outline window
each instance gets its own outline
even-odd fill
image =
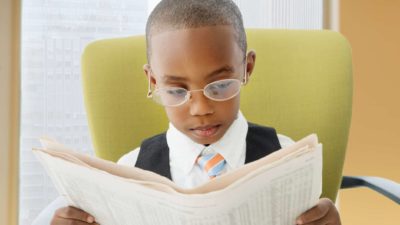
[[[31,0],[23,1],[22,10],[22,88],[20,158],[20,224],[30,224],[42,209],[58,196],[51,182],[31,152],[32,147],[40,145],[37,139],[43,135],[47,135],[77,149],[84,149],[88,154],[93,154],[83,102],[80,73],[80,56],[85,46],[93,40],[98,39],[139,34],[143,34],[148,14],[159,0],[142,1],[138,0],[87,0],[83,1],[73,0]],[[249,1],[237,0],[238,5],[242,11],[246,27],[288,28],[297,29],[321,29],[323,24],[322,17],[323,7],[322,0],[253,0]]]

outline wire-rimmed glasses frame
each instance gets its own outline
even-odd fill
[[[203,89],[189,90],[179,87],[171,87],[155,88],[153,92],[151,89],[151,81],[149,75],[149,84],[147,97],[152,98],[155,102],[164,106],[171,107],[177,107],[182,105],[186,103],[192,96],[192,92],[203,92],[203,95],[210,99],[214,101],[226,101],[231,99],[237,96],[240,92],[241,86],[246,85],[247,81],[246,66],[244,66],[244,80],[234,79],[236,78],[218,80],[210,83],[206,85]],[[152,73],[151,69],[150,71],[151,75]],[[247,61],[245,57],[245,62]]]

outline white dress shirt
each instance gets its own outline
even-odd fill
[[[209,180],[208,175],[195,163],[196,157],[203,151],[207,151],[204,153],[218,153],[222,155],[227,162],[223,172],[229,172],[245,164],[246,146],[246,139],[248,128],[248,123],[240,111],[239,112],[237,118],[228,129],[222,138],[218,141],[208,146],[197,144],[170,124],[166,135],[169,151],[171,175],[172,179],[177,185],[185,188],[189,188],[197,186]],[[62,197],[58,197],[41,212],[32,225],[49,225],[55,211],[59,208],[68,206],[66,200]],[[124,155],[118,160],[118,164],[131,166],[135,166],[140,148],[136,149]],[[287,147],[295,142],[286,136],[278,134],[279,141],[282,148]]]
[[[200,153],[218,153],[222,155],[226,161],[226,165],[222,173],[226,173],[242,166],[245,164],[246,148],[246,139],[248,128],[248,123],[240,111],[239,112],[237,118],[228,129],[222,138],[218,141],[207,146],[195,142],[177,129],[170,123],[166,135],[167,143],[169,148],[170,166],[172,180],[179,186],[185,188],[191,188],[203,184],[209,180],[207,173],[195,162]],[[118,160],[118,164],[133,166],[135,165],[140,149],[141,148],[136,148],[136,149],[124,155]],[[282,148],[283,148],[294,143],[294,141],[288,137],[280,134],[278,134],[278,138]]]

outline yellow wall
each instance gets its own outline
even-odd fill
[[[19,73],[20,69],[19,62],[19,55],[20,50],[19,46],[20,32],[20,1],[16,0],[0,0],[0,225],[11,225],[17,224],[18,192],[18,177],[19,129]]]
[[[348,149],[344,169],[344,174],[353,175],[359,175],[382,176],[400,183],[400,0],[340,0],[340,30],[349,40],[353,50],[354,84],[353,114]],[[371,224],[387,225],[400,224],[400,206],[376,193],[365,188],[340,191],[340,202],[342,221],[344,225],[359,224],[367,225]]]

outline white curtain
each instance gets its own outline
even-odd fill
[[[57,194],[51,182],[30,151],[32,147],[39,146],[38,137],[45,135],[51,136],[72,147],[79,149],[83,149],[88,153],[93,154],[83,103],[80,75],[80,58],[83,48],[90,42],[96,39],[139,34],[143,34],[148,14],[160,0],[80,0],[29,0],[23,1],[22,10],[22,93],[20,155],[20,224],[29,224],[45,206],[55,198]],[[323,21],[323,0],[238,0],[236,1],[242,11],[246,27],[286,28],[293,29],[322,29]]]
[[[31,153],[31,147],[39,146],[38,137],[45,135],[53,137],[64,143],[77,149],[83,149],[87,152],[92,154],[92,148],[87,125],[82,96],[80,72],[80,58],[83,48],[90,42],[96,39],[118,36],[133,35],[143,33],[147,14],[148,3],[144,1],[121,0],[117,1],[105,0],[84,0],[80,1],[60,0],[30,0],[23,1],[22,12],[22,87],[20,175],[20,224],[29,224],[45,206],[57,196],[56,191],[42,168]]]

